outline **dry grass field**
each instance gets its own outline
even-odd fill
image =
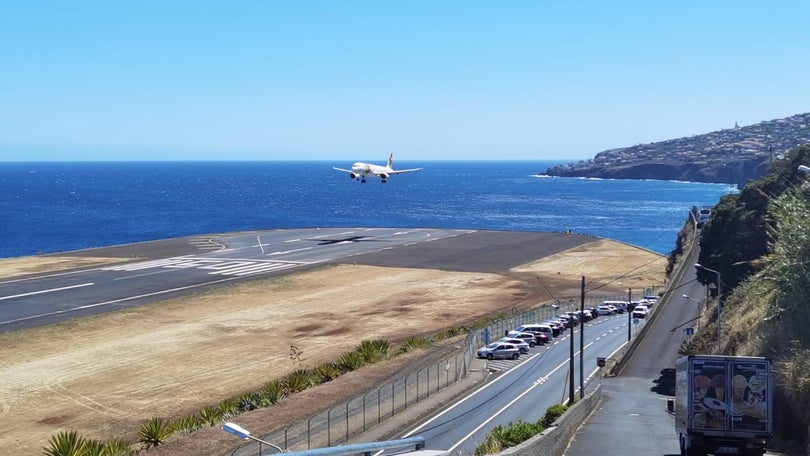
[[[601,283],[600,293],[625,293],[629,287],[638,290],[663,281],[666,259],[658,254],[609,240],[600,240],[502,273],[469,273],[353,265],[337,265],[268,280],[237,285],[195,295],[29,330],[0,335],[0,454],[39,455],[51,436],[61,430],[75,430],[85,437],[104,439],[115,437],[136,441],[141,423],[153,416],[175,417],[188,414],[281,377],[300,366],[288,356],[291,344],[302,349],[301,366],[310,368],[333,360],[365,339],[385,339],[395,344],[412,335],[428,335],[506,310],[531,308],[549,299],[549,291],[556,297],[578,297],[581,275],[587,277],[590,289]],[[276,422],[293,421],[316,413],[325,407],[357,393],[362,387],[398,373],[409,359],[405,357],[356,372],[276,405]],[[0,277],[5,278],[32,272],[89,265],[119,260],[98,258],[34,257],[0,261]],[[240,443],[234,438],[220,431],[203,438],[183,439],[147,454],[222,454]],[[271,431],[246,416],[241,422],[250,423],[256,433]]]

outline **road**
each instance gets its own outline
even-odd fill
[[[418,436],[425,438],[427,449],[447,450],[457,454],[472,454],[491,429],[499,425],[505,426],[518,421],[533,422],[541,418],[550,406],[568,401],[568,378],[570,355],[570,330],[561,337],[555,338],[554,343],[543,347],[535,347],[530,356],[525,356],[512,368],[501,373],[498,377],[401,437]],[[578,384],[579,362],[585,361],[586,387],[591,386],[597,372],[596,358],[610,355],[627,343],[627,330],[628,320],[625,314],[613,316],[603,316],[585,324],[584,345],[584,357],[579,350],[579,326],[575,330],[575,366],[576,384]]]

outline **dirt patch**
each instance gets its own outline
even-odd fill
[[[113,437],[136,441],[141,423],[153,416],[175,417],[195,413],[202,407],[256,388],[301,367],[311,368],[330,361],[355,347],[363,339],[386,339],[395,344],[412,335],[426,335],[504,310],[529,308],[566,294],[577,296],[581,274],[605,292],[625,292],[629,286],[636,289],[662,282],[665,259],[657,254],[611,241],[599,241],[516,268],[506,274],[472,273],[350,265],[338,265],[264,281],[237,285],[194,296],[152,304],[50,326],[0,335],[0,448],[13,449],[17,455],[38,455],[55,432],[71,429],[89,438],[108,439]],[[363,385],[396,374],[409,359],[402,358],[352,374],[282,403],[274,414],[291,407],[290,420],[313,415],[328,405],[359,393],[352,379],[363,378]],[[9,266],[0,261],[0,276],[21,275],[45,267],[30,259]],[[195,454],[221,454],[236,446],[232,436],[213,437],[206,441],[206,449]],[[290,359],[289,351],[291,344],[301,349],[300,365]],[[102,259],[69,258],[84,266]],[[60,261],[47,267],[74,267]],[[255,433],[268,431],[254,426]]]

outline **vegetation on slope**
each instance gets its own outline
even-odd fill
[[[714,316],[710,324],[683,349],[683,353],[720,353],[728,355],[765,356],[774,359],[776,386],[776,429],[781,439],[804,445],[810,442],[808,427],[810,423],[810,351],[810,271],[810,174],[797,172],[799,165],[810,165],[810,146],[803,146],[790,152],[785,159],[774,163],[768,176],[749,184],[740,194],[724,197],[715,208],[701,235],[700,264],[721,272],[723,298],[720,343],[718,348],[717,335],[716,302],[708,314]],[[703,282],[716,282],[716,274],[698,275]]]

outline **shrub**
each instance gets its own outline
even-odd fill
[[[559,417],[563,415],[568,408],[568,406],[560,404],[556,404],[547,408],[545,415],[541,418],[540,423],[544,429],[552,425]]]
[[[417,349],[427,348],[433,345],[434,342],[432,338],[427,337],[423,337],[409,336],[402,344],[399,349],[400,353],[406,353],[411,351]]]

